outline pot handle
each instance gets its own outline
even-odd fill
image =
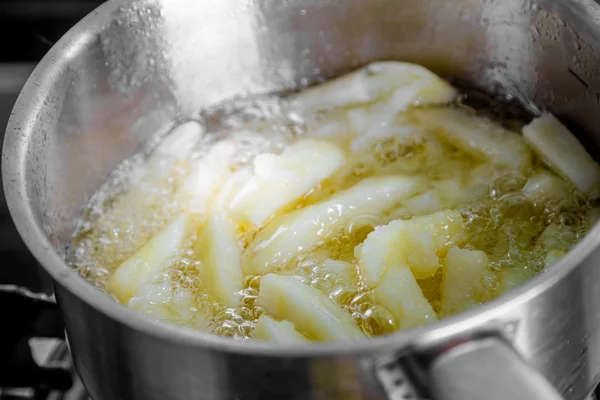
[[[563,400],[563,398],[542,374],[528,364],[508,342],[498,337],[487,337],[463,342],[443,351],[424,365],[423,361],[411,356],[402,357],[398,360],[376,367],[376,373],[388,399],[393,400],[415,400],[425,397],[435,400],[479,400],[483,399],[494,400]]]

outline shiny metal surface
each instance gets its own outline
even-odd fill
[[[80,375],[94,400],[215,399],[380,399],[384,396],[373,378],[372,370],[381,357],[423,351],[457,337],[471,336],[481,330],[501,330],[521,354],[569,400],[584,400],[600,378],[600,225],[559,263],[512,293],[489,304],[430,326],[355,344],[336,343],[282,348],[259,343],[241,343],[157,322],[121,306],[88,285],[62,262],[61,252],[84,205],[115,165],[179,118],[192,114],[202,107],[235,96],[290,89],[351,70],[372,60],[395,59],[418,62],[442,74],[492,90],[502,89],[533,108],[548,108],[572,126],[592,149],[600,143],[600,9],[592,0],[462,0],[456,1],[340,0],[234,1],[212,0],[111,0],[87,17],[53,48],[31,77],[14,110],[4,144],[2,166],[8,204],[21,236],[56,282],[56,295],[64,314],[71,348]]]
[[[496,338],[489,338],[463,344],[442,355],[433,364],[430,370],[433,398],[441,400],[478,400],[482,399],[493,400],[561,400],[562,398],[556,391],[539,373],[523,363],[519,356],[504,342]]]

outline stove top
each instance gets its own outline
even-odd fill
[[[75,372],[70,358],[68,349],[64,341],[57,339],[31,339],[29,343],[31,347],[34,360],[40,366],[47,367],[58,368],[67,372],[70,376],[72,380],[72,384],[70,388],[66,390],[49,389],[42,387],[35,388],[31,387],[25,388],[16,388],[0,389],[0,400],[90,400],[84,387]]]

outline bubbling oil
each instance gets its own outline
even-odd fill
[[[410,124],[415,134],[385,135],[370,142],[358,144],[344,135],[332,135],[325,138],[353,154],[345,166],[288,207],[286,211],[303,208],[321,202],[368,177],[396,174],[424,176],[435,182],[455,181],[461,183],[460,198],[453,207],[465,218],[466,240],[465,248],[481,250],[488,256],[493,274],[519,269],[532,276],[546,268],[549,249],[565,252],[585,235],[598,214],[598,203],[574,190],[562,199],[540,202],[531,201],[521,192],[532,170],[519,172],[497,169],[475,183],[469,181],[482,162],[439,140],[422,126]],[[166,226],[185,206],[178,202],[176,195],[194,160],[202,159],[210,148],[221,140],[233,140],[236,150],[230,167],[235,170],[250,166],[255,156],[265,152],[277,152],[303,138],[311,136],[310,122],[328,119],[328,113],[301,117],[279,105],[279,99],[270,98],[227,105],[204,118],[210,128],[188,160],[169,166],[169,173],[162,178],[145,180],[133,173],[146,165],[142,159],[124,164],[94,199],[73,238],[67,257],[69,264],[94,285],[111,295],[107,280],[119,266]],[[193,233],[162,273],[126,305],[159,320],[209,332],[238,340],[248,340],[263,310],[258,304],[260,275],[244,275],[243,289],[237,293],[238,307],[230,308],[210,297],[200,273],[204,263],[194,254],[194,244],[199,238]],[[370,338],[400,329],[391,312],[376,302],[373,295],[362,282],[355,250],[375,228],[396,219],[407,219],[415,215],[414,210],[400,205],[392,210],[365,214],[347,223],[342,234],[329,238],[296,256],[278,271],[320,291],[349,313],[358,327]],[[440,313],[442,268],[433,277],[417,281],[436,313]],[[246,249],[257,234],[240,226],[240,245]],[[502,293],[491,283],[487,293],[477,300],[482,303]],[[331,259],[351,272],[342,274],[329,265]],[[135,193],[122,189],[135,186]],[[352,146],[359,146],[361,150],[352,152]],[[538,160],[532,169],[541,168]]]

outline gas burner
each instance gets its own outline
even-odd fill
[[[45,367],[53,367],[66,372],[69,376],[72,383],[68,388],[58,389],[50,389],[38,386],[39,387],[16,388],[0,389],[0,400],[90,400],[83,385],[77,376],[74,370],[67,346],[64,341],[57,339],[32,339],[28,342],[31,347],[33,358],[37,365]]]
[[[68,349],[64,341],[64,328],[60,314],[52,297],[44,294],[36,294],[26,289],[12,285],[2,285],[0,289],[0,302],[12,329],[3,328],[3,339],[0,343],[0,400],[23,399],[41,400],[48,399],[65,399],[64,394],[69,393],[74,387],[75,373],[69,356]],[[87,395],[71,399],[88,399]]]

